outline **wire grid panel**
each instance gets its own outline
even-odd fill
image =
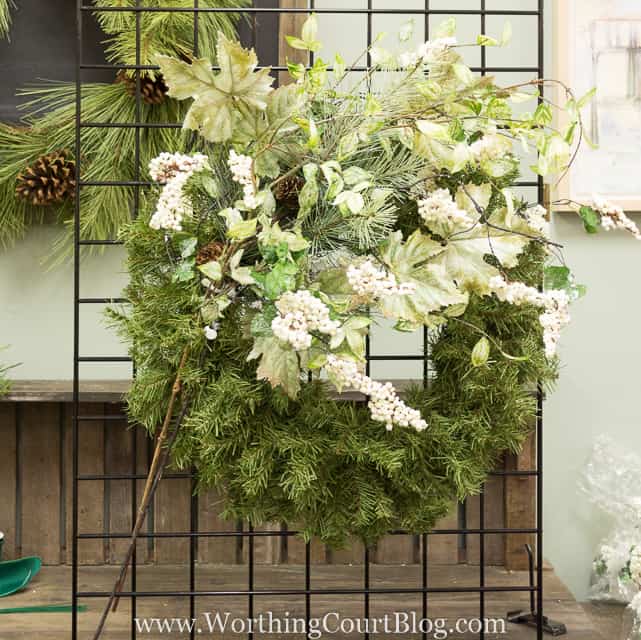
[[[203,611],[228,601],[240,617],[253,618],[261,611],[260,601],[272,596],[298,603],[307,627],[317,613],[315,603],[333,601],[338,612],[347,598],[359,601],[360,616],[366,620],[377,614],[376,601],[398,598],[395,611],[413,597],[416,613],[424,619],[441,614],[429,604],[439,596],[471,594],[476,598],[475,610],[464,613],[484,621],[491,598],[507,592],[536,597],[537,639],[543,638],[542,512],[539,507],[534,528],[486,528],[484,495],[480,496],[478,527],[469,528],[461,518],[456,528],[434,530],[413,538],[416,566],[402,586],[389,586],[372,563],[371,550],[362,549],[362,563],[340,579],[338,570],[313,564],[313,543],[304,544],[299,573],[290,573],[284,585],[256,565],[256,547],[268,538],[285,545],[297,532],[290,530],[255,530],[250,526],[230,531],[210,531],[199,526],[199,500],[192,490],[186,531],[156,533],[152,521],[140,538],[150,544],[159,539],[168,544],[188,541],[182,567],[184,580],[180,588],[164,589],[158,579],[140,581],[139,560],[134,557],[123,599],[129,620],[129,630],[123,635],[106,637],[143,637],[136,623],[140,602],[158,601],[158,612],[169,602],[181,601],[185,618],[195,619]],[[126,541],[129,532],[105,530],[101,533],[80,533],[79,520],[83,482],[104,482],[106,487],[115,480],[127,483],[132,523],[136,519],[141,480],[146,476],[151,442],[142,442],[131,429],[127,455],[118,474],[80,474],[81,422],[124,419],[122,415],[81,415],[80,385],[89,367],[118,364],[133,366],[126,356],[105,356],[85,352],[80,340],[84,305],[108,304],[115,299],[87,296],[82,282],[81,251],[87,246],[112,247],[121,243],[113,238],[81,238],[81,189],[126,186],[133,188],[132,216],[138,215],[142,190],[150,187],[140,166],[141,137],[147,125],[142,119],[141,74],[156,67],[141,64],[141,27],[143,16],[159,11],[188,13],[194,20],[194,54],[198,56],[199,16],[206,12],[224,12],[230,9],[203,8],[194,0],[192,6],[149,8],[140,0],[123,7],[95,7],[84,0],[76,0],[77,43],[76,155],[80,175],[83,155],[81,132],[88,127],[126,127],[135,129],[134,161],[135,171],[132,181],[78,181],[75,213],[74,306],[74,429],[73,434],[72,593],[74,605],[83,602],[103,603],[110,593],[103,588],[80,587],[79,547],[85,540]],[[280,56],[273,57],[274,29],[285,16],[303,17],[312,11],[318,15],[321,40],[341,51],[353,45],[360,51],[370,46],[378,31],[392,31],[411,18],[418,40],[427,39],[434,25],[447,17],[456,16],[461,30],[472,35],[496,32],[507,18],[514,22],[521,43],[520,54],[501,56],[482,47],[475,58],[465,60],[477,74],[492,74],[509,82],[543,76],[544,41],[543,0],[307,0],[254,0],[252,8],[238,10],[246,19],[240,32],[243,43],[258,47],[261,63],[266,57],[276,73],[288,69]],[[83,62],[83,25],[99,11],[127,12],[135,16],[136,63],[127,67],[137,73],[135,122],[83,122],[81,106],[85,72],[97,69],[119,71],[124,66]],[[537,556],[535,585],[493,585],[488,579],[485,549],[487,536],[513,533],[536,535]],[[386,341],[384,332],[368,341],[368,367],[373,376],[422,378],[426,385],[430,375],[428,334],[424,330],[415,343],[403,349]],[[442,535],[478,538],[479,568],[470,584],[453,586],[435,581],[429,558],[430,539]],[[198,545],[206,540],[222,540],[237,539],[244,576],[243,587],[199,574]],[[542,399],[539,391],[536,437],[536,469],[495,473],[536,478],[536,505],[542,505]],[[530,200],[543,200],[543,183],[538,177],[526,174],[517,187]],[[163,484],[180,479],[196,487],[194,474],[172,473],[165,476]],[[80,638],[77,614],[73,612],[72,640]],[[352,66],[350,73],[358,75],[367,69],[367,64]],[[199,638],[196,625],[180,637]],[[483,627],[476,634],[468,633],[467,637],[490,638]],[[367,628],[348,637],[373,637]],[[417,634],[403,637],[434,637],[425,628]],[[262,635],[250,629],[245,634],[249,639]],[[139,465],[145,448],[147,464]],[[335,572],[331,581],[323,568]],[[165,123],[166,128],[177,128],[181,124]],[[324,58],[334,57],[325,49]],[[408,535],[398,531],[391,535]]]

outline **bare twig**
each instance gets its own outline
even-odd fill
[[[119,602],[119,598],[127,576],[129,567],[135,553],[138,536],[143,525],[152,500],[168,461],[170,451],[176,439],[188,407],[188,402],[184,402],[171,432],[170,429],[176,401],[182,390],[182,372],[186,364],[189,354],[188,346],[184,351],[177,372],[164,421],[157,440],[156,446],[139,508],[136,522],[133,528],[129,547],[121,566],[119,576],[113,588],[92,640],[99,640],[106,623],[109,613],[116,610]]]

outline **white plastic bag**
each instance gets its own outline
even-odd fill
[[[595,505],[612,519],[614,529],[600,544],[593,566],[591,599],[597,601],[621,602],[627,604],[631,610],[634,620],[627,625],[629,630],[628,637],[637,640],[641,640],[641,458],[621,447],[607,437],[600,437],[596,442],[581,483],[581,489]]]

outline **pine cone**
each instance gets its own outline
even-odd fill
[[[222,254],[224,247],[224,243],[217,241],[213,241],[201,247],[198,251],[196,257],[196,264],[199,266],[218,259]]]
[[[165,101],[168,90],[167,86],[162,75],[156,75],[146,74],[141,76],[140,86],[141,96],[142,100],[147,104],[152,105],[160,105]],[[122,70],[117,77],[117,82],[121,82],[125,85],[127,92],[130,96],[135,98],[137,87],[136,78],[129,76]]]
[[[302,177],[294,175],[287,178],[279,182],[274,189],[274,198],[280,203],[290,207],[298,207],[298,195],[305,183],[305,181]]]
[[[76,167],[67,150],[59,150],[40,157],[34,164],[26,168],[17,178],[16,191],[16,196],[24,199],[34,206],[46,206],[63,202],[66,197],[75,197],[76,175]]]

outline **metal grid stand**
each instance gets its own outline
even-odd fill
[[[486,618],[486,595],[499,592],[526,592],[536,597],[536,638],[543,639],[542,481],[542,393],[539,388],[536,426],[536,469],[521,471],[500,471],[494,475],[532,477],[536,479],[537,526],[528,528],[487,528],[484,515],[485,497],[480,496],[480,512],[478,529],[465,527],[433,530],[420,535],[420,583],[411,588],[372,587],[370,574],[371,562],[369,549],[364,551],[361,588],[313,588],[311,545],[307,544],[305,550],[304,583],[290,589],[260,589],[256,587],[255,540],[262,537],[287,537],[295,535],[296,531],[265,531],[252,529],[226,532],[198,530],[198,497],[190,499],[190,531],[170,533],[143,533],[142,538],[189,539],[188,568],[189,589],[182,591],[141,591],[137,589],[137,562],[135,556],[130,570],[129,589],[121,594],[131,602],[131,639],[139,638],[135,623],[137,599],[141,598],[188,597],[191,618],[196,617],[196,602],[199,597],[233,598],[246,597],[248,618],[254,617],[256,598],[269,595],[304,597],[306,620],[311,619],[314,596],[362,596],[364,618],[369,617],[371,600],[381,594],[414,595],[420,597],[423,618],[428,618],[430,593],[478,593],[478,619]],[[84,188],[112,188],[125,186],[133,188],[132,214],[137,216],[141,190],[153,186],[141,178],[140,155],[142,130],[150,126],[141,121],[141,73],[157,68],[140,64],[141,17],[146,12],[185,12],[193,15],[195,55],[198,55],[198,18],[204,12],[228,12],[232,10],[199,7],[196,0],[190,8],[148,8],[139,0],[129,8],[98,8],[81,0],[76,0],[77,43],[76,156],[78,174],[82,175],[82,129],[89,127],[118,127],[135,129],[135,175],[132,181],[78,181],[75,213],[74,304],[73,464],[72,576],[73,605],[89,600],[96,602],[109,597],[107,592],[79,589],[79,570],[78,547],[83,539],[126,539],[129,532],[79,533],[79,486],[83,481],[130,481],[132,522],[136,516],[138,504],[137,482],[146,477],[137,468],[137,447],[136,430],[131,431],[131,473],[79,474],[79,421],[122,420],[122,415],[80,415],[80,385],[83,365],[90,363],[130,362],[129,358],[116,356],[104,357],[80,352],[81,310],[82,306],[114,303],[113,298],[81,297],[81,251],[88,245],[107,247],[122,244],[113,238],[81,239],[81,206],[79,192]],[[264,1],[255,0],[254,7],[235,11],[247,14],[251,33],[250,44],[255,44],[261,35],[260,22],[262,17],[282,13],[363,15],[367,19],[367,45],[372,44],[374,15],[401,14],[422,21],[427,39],[432,18],[440,16],[477,16],[484,34],[488,16],[531,16],[537,20],[536,45],[538,49],[536,66],[488,66],[485,48],[481,49],[481,65],[472,69],[478,73],[531,73],[543,78],[544,43],[543,0],[536,0],[537,6],[531,10],[493,10],[487,8],[488,0],[479,0],[479,9],[438,9],[428,0],[421,9],[399,7],[392,9],[375,8],[376,0],[362,0],[363,8],[335,8],[315,7],[315,0],[310,0],[308,8],[266,7]],[[84,71],[96,69],[119,71],[125,69],[137,71],[136,104],[136,122],[83,122],[81,106]],[[126,66],[83,63],[83,20],[97,11],[119,11],[134,13],[137,45],[136,64]],[[223,537],[241,538],[247,546],[247,588],[243,590],[197,590],[196,585],[198,539]],[[536,579],[533,585],[509,586],[487,585],[485,544],[487,535],[516,534],[534,534],[536,542]],[[428,550],[430,538],[437,535],[479,536],[479,584],[444,588],[431,586]],[[422,363],[423,379],[426,385],[430,375],[428,336],[425,329],[423,337],[423,352],[419,355],[372,355],[369,342],[367,347],[368,369],[372,362],[410,360]],[[539,202],[543,202],[543,182],[539,179],[520,182],[518,186],[536,188]],[[194,474],[165,474],[166,483],[178,478],[190,478],[194,487]],[[72,623],[72,640],[79,640],[78,617],[74,611]],[[179,128],[181,123],[166,123],[160,127]],[[287,67],[280,64],[272,67],[276,71],[286,71]],[[195,629],[188,633],[191,640],[199,636]],[[486,633],[482,629],[476,637],[484,640]],[[391,532],[395,535],[408,535],[403,532]],[[365,66],[350,71],[364,71]]]

